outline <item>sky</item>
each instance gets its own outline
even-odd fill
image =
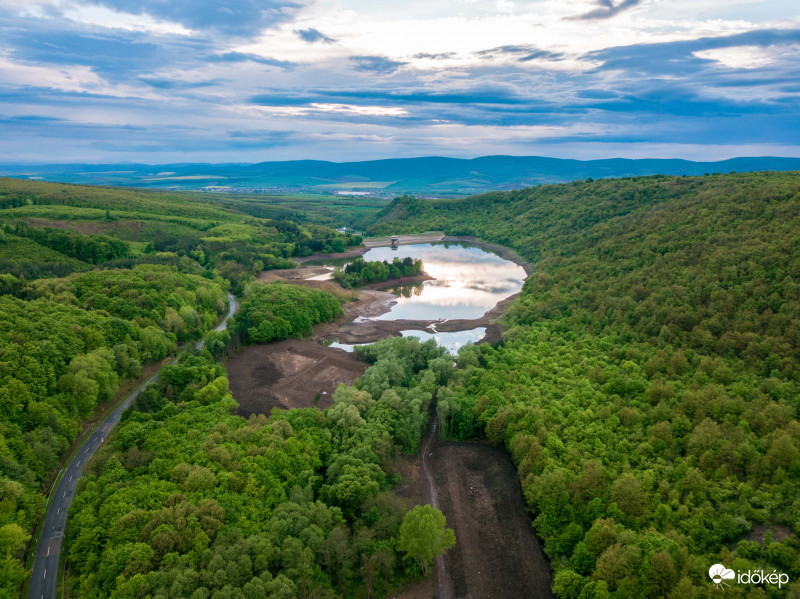
[[[95,0],[0,0],[0,163],[77,162],[111,163],[246,162],[304,159],[342,161],[419,156],[535,155],[583,159],[620,157],[718,160],[738,156],[800,156],[800,2],[793,0]]]

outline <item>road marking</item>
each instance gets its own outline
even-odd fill
[[[45,555],[49,556],[50,551],[50,547],[48,545],[47,554]]]
[[[57,515],[60,514],[60,506],[57,510]]]
[[[69,479],[69,481],[71,481],[73,477],[72,474]]]
[[[43,578],[47,578],[46,577],[47,570],[45,569],[44,571]]]

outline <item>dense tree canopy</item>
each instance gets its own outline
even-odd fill
[[[18,542],[17,528],[29,532],[41,514],[45,492],[63,456],[99,403],[113,398],[124,379],[141,375],[142,368],[175,352],[177,343],[194,340],[213,327],[227,308],[226,290],[241,291],[262,269],[292,267],[291,256],[344,250],[347,245],[361,244],[358,237],[340,234],[330,228],[259,217],[238,211],[239,203],[226,204],[196,196],[66,185],[0,178],[0,532],[0,594],[14,592],[24,572],[20,561],[26,540]],[[317,300],[287,334],[303,334],[312,323],[339,313],[338,301],[325,302]],[[227,333],[210,333],[205,342],[212,353],[219,356],[231,337]]]
[[[409,257],[402,259],[394,258],[391,263],[385,261],[365,261],[361,256],[346,264],[344,269],[336,268],[332,274],[332,278],[346,288],[350,288],[371,283],[383,282],[389,280],[420,275],[423,271],[423,265],[421,260],[414,260]]]
[[[652,177],[555,185],[451,201],[398,200],[374,228],[377,233],[439,229],[451,234],[473,235],[512,247],[533,263],[534,273],[507,314],[505,341],[496,347],[480,345],[458,359],[467,368],[451,376],[452,395],[438,407],[446,433],[455,437],[483,436],[508,449],[517,464],[525,496],[555,573],[553,591],[562,599],[600,597],[692,597],[709,590],[708,567],[717,562],[736,569],[774,568],[797,580],[800,575],[800,439],[800,174],[753,173],[694,178]],[[756,543],[755,529],[772,526],[781,533]],[[762,597],[759,587],[737,587],[736,592]]]
[[[397,451],[417,447],[429,414],[429,405],[440,388],[429,365],[444,354],[433,342],[421,343],[417,339],[392,338],[376,344],[384,362],[394,361],[403,374],[396,383],[370,393],[365,387],[371,369],[353,388],[340,386],[334,395],[334,405],[324,413],[314,409],[279,410],[247,420],[230,414],[234,403],[221,365],[206,351],[197,356],[186,355],[165,370],[158,383],[140,395],[111,439],[111,445],[92,462],[90,475],[82,482],[71,512],[68,528],[73,594],[84,597],[292,597],[383,596],[405,578],[419,572],[416,562],[402,559],[406,550],[400,547],[401,525],[410,505],[391,492],[389,468]],[[427,551],[408,533],[415,558]]]
[[[352,388],[339,387],[328,411],[294,410],[245,420],[234,415],[223,368],[211,358],[227,341],[209,334],[205,351],[164,369],[159,385],[140,395],[81,487],[68,524],[72,594],[91,597],[361,597],[385,593],[417,570],[400,528],[409,506],[391,493],[391,461],[398,451],[415,451],[435,399],[444,434],[455,438],[482,437],[509,450],[518,470],[525,498],[554,571],[553,590],[560,599],[708,596],[708,566],[717,562],[738,570],[769,568],[800,578],[800,360],[800,174],[753,173],[696,178],[652,177],[547,186],[449,201],[397,200],[374,226],[375,233],[438,229],[511,246],[533,263],[534,272],[506,316],[503,342],[462,348],[456,363],[432,342],[393,338],[356,350],[371,366]],[[228,281],[239,291],[260,267],[288,265],[292,255],[336,249],[347,241],[327,230],[231,215],[213,204],[155,203],[148,194],[130,195],[130,205],[120,210],[99,191],[88,204],[38,185],[30,194],[0,192],[10,222],[39,226],[56,212],[99,231],[128,231],[130,256],[103,263],[106,271],[69,274],[58,269],[87,270],[91,265],[37,243],[58,280],[30,281],[23,268],[0,276],[0,346],[0,579],[11,589],[22,574],[18,556],[43,500],[37,489],[77,431],[81,417],[114,391],[120,379],[173,350],[175,341],[207,329]],[[339,301],[309,289],[278,283],[250,288],[234,331],[254,343],[300,334],[340,313]],[[32,242],[30,237],[2,232],[0,261]],[[148,239],[125,227],[150,209]],[[760,598],[778,591],[742,586],[728,592]],[[175,263],[143,266],[118,262],[147,258]]]
[[[340,302],[337,298],[327,292],[280,282],[274,282],[267,284],[255,284],[248,288],[246,296],[235,319],[234,328],[242,337],[245,342],[260,343],[307,335],[315,324],[332,320],[342,313]]]

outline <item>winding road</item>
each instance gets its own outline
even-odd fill
[[[51,493],[32,568],[29,599],[56,599],[59,563],[66,526],[67,513],[74,497],[78,481],[85,469],[87,463],[103,442],[106,436],[119,422],[122,414],[139,394],[144,389],[158,378],[158,372],[133,392],[92,432],[62,471],[61,476]],[[234,296],[228,293],[229,309],[227,316],[214,330],[221,331],[227,327],[228,319],[234,315],[239,305]],[[196,349],[202,349],[203,341],[196,343]]]

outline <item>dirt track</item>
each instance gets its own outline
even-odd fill
[[[421,444],[419,468],[403,468],[415,479],[406,481],[405,485],[425,488],[427,502],[443,511],[449,527],[455,530],[457,545],[434,562],[435,572],[431,578],[404,589],[396,595],[397,599],[551,599],[549,567],[533,530],[530,517],[526,511],[518,477],[507,452],[484,443],[441,442],[436,440],[437,424],[434,420]]]
[[[500,449],[486,444],[438,442],[433,445],[432,465],[442,511],[456,534],[457,545],[445,555],[446,570],[452,579],[453,598],[486,599],[529,598],[551,598],[549,568],[533,530],[531,520],[525,509],[518,477],[508,454]]]

